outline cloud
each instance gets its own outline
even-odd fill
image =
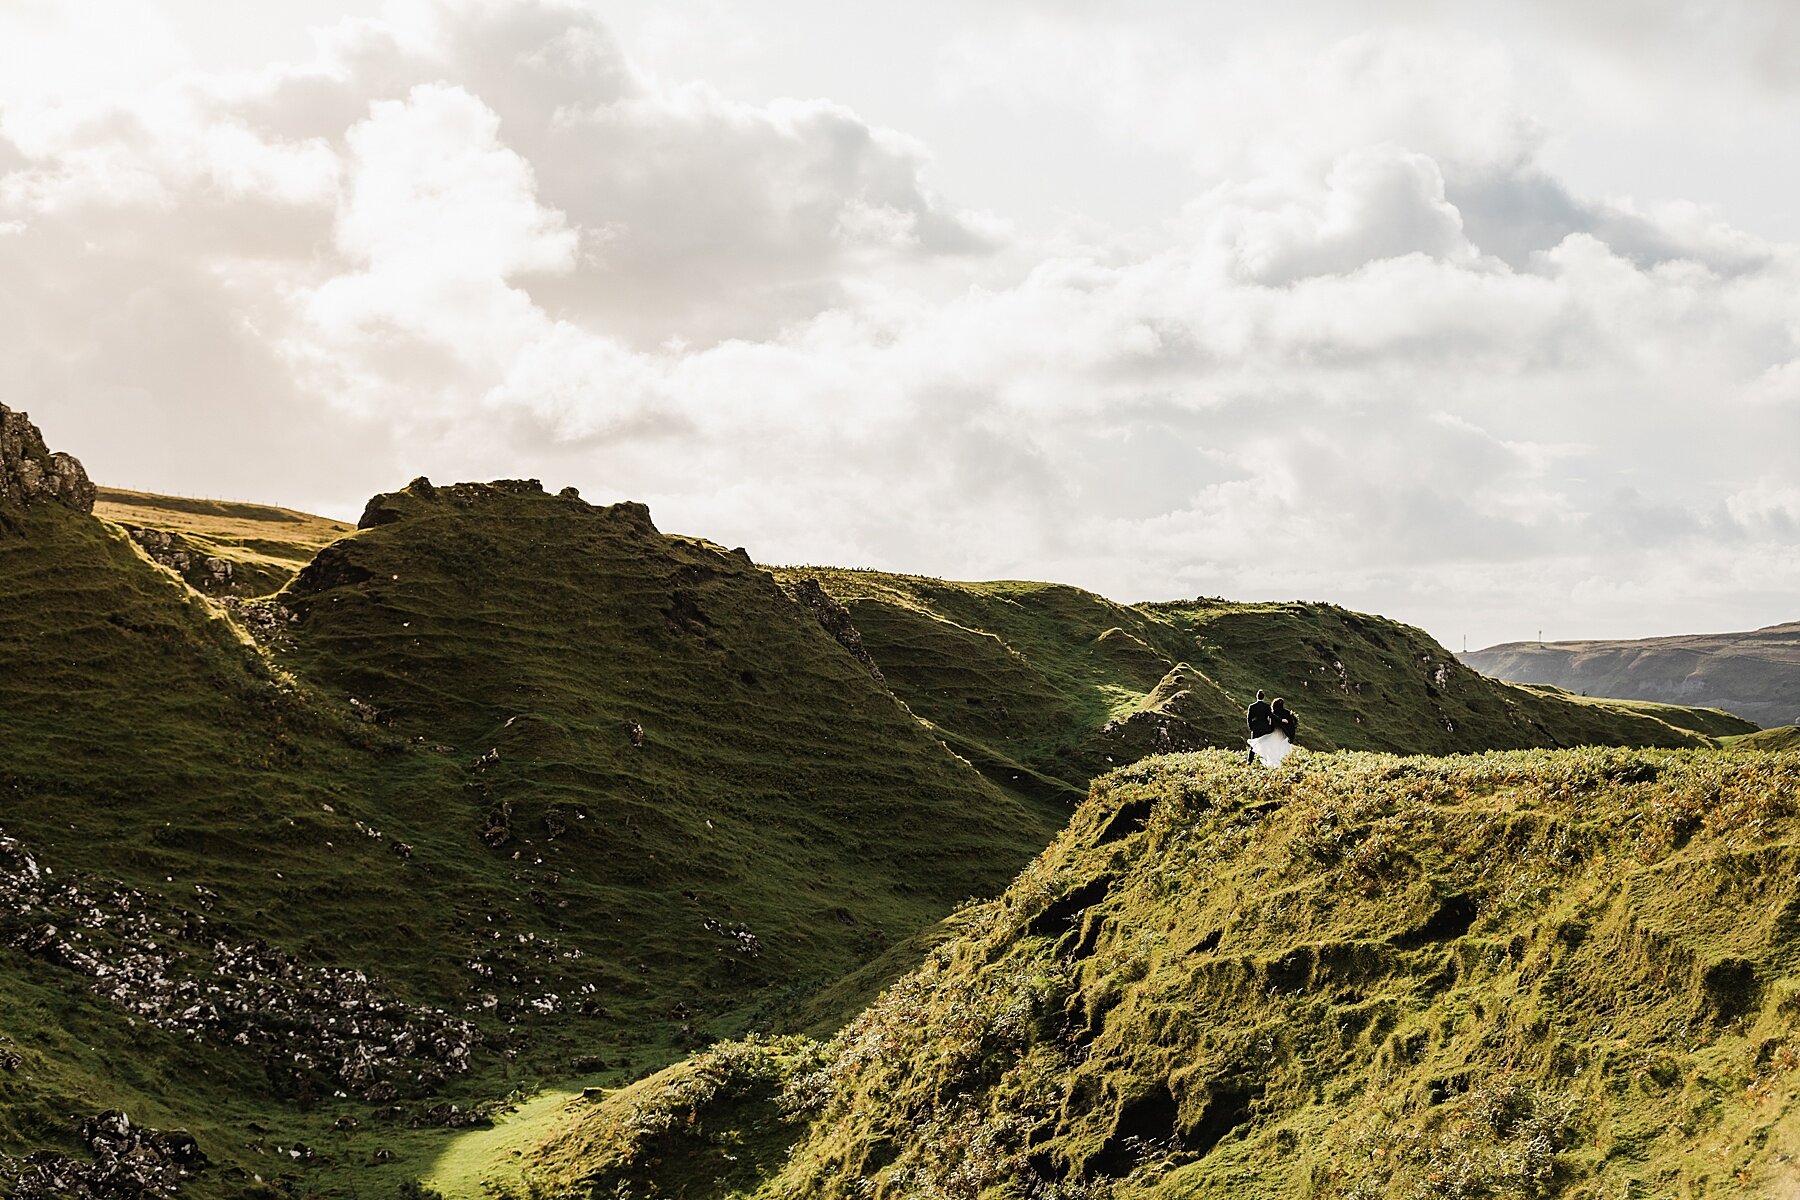
[[[1265,284],[1290,283],[1305,277],[1345,274],[1371,262],[1417,254],[1446,259],[1473,259],[1476,251],[1464,235],[1460,212],[1445,200],[1444,181],[1436,163],[1429,157],[1386,144],[1352,150],[1337,158],[1319,183],[1299,190],[1248,184],[1217,189],[1190,212],[1190,219],[1223,246],[1238,277]]]
[[[1030,17],[1002,36],[957,38],[945,59],[977,94],[1053,118],[1093,121],[1181,163],[1193,198],[1167,226],[1118,230],[1077,225],[1037,239],[937,192],[927,145],[829,98],[746,99],[644,69],[586,7],[541,3],[436,3],[326,31],[313,58],[218,75],[175,70],[121,89],[8,99],[0,120],[0,314],[15,349],[0,356],[0,390],[114,481],[354,510],[364,495],[410,477],[538,476],[652,504],[661,525],[748,546],[765,559],[845,562],[955,575],[1061,577],[1131,599],[1179,594],[1310,595],[1494,633],[1553,604],[1595,634],[1777,603],[1800,583],[1791,489],[1800,437],[1800,250],[1738,231],[1705,206],[1582,195],[1545,165],[1548,129],[1508,48],[1476,34],[1381,30],[1314,38],[1264,30],[1209,50]]]

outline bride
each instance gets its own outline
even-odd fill
[[[1247,740],[1252,751],[1266,768],[1275,768],[1295,749],[1294,738],[1297,731],[1297,716],[1287,708],[1284,699],[1277,697],[1270,706],[1274,727],[1270,732]]]

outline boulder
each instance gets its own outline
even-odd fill
[[[26,415],[0,404],[0,506],[26,507],[41,502],[57,503],[83,513],[92,513],[97,491],[79,461],[69,454],[49,452],[39,431]]]

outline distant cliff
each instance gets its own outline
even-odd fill
[[[1461,655],[1461,661],[1486,675],[1512,682],[1550,685],[1590,695],[1721,708],[1765,726],[1800,723],[1800,621],[1748,632],[1668,637],[1631,641],[1588,641],[1508,643]]]

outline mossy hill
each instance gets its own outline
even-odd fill
[[[1725,739],[1725,744],[1734,750],[1800,750],[1800,726],[1787,725]]]
[[[209,595],[258,596],[278,591],[327,544],[352,532],[351,525],[291,509],[237,502],[167,496],[101,487],[94,508],[94,514],[124,529],[154,561],[174,571],[197,590]]]
[[[302,1192],[379,1194],[417,1176],[483,1104],[549,1080],[631,1078],[851,970],[972,894],[996,892],[1067,814],[1031,810],[986,783],[926,732],[817,623],[738,554],[657,533],[640,507],[601,509],[527,488],[480,486],[387,497],[388,523],[338,543],[279,599],[223,611],[151,562],[119,528],[54,504],[0,511],[0,1192],[28,1151],[87,1161],[80,1120],[117,1107],[151,1128],[190,1130],[212,1163],[183,1194],[241,1196],[259,1174]]]
[[[1800,754],[1579,750],[1426,759],[1367,754],[1304,755],[1271,773],[1216,751],[1156,758],[1101,778],[1067,830],[997,899],[959,912],[955,934],[830,1040],[758,1039],[717,1046],[643,1083],[592,1099],[546,1097],[521,1114],[506,1160],[490,1156],[485,1173],[503,1193],[540,1196],[989,1197],[1773,1197],[1800,1185],[1800,973],[1793,934],[1800,907]]]
[[[1127,606],[1070,586],[1025,582],[961,583],[864,571],[788,568],[776,572],[791,589],[814,584],[844,607],[864,649],[891,688],[951,746],[999,784],[1031,794],[1079,799],[1094,775],[1149,754],[1243,744],[1243,711],[1259,688],[1286,698],[1301,716],[1300,743],[1310,747],[1432,753],[1592,744],[1702,746],[1755,727],[1738,717],[1669,705],[1606,702],[1501,684],[1459,664],[1453,655],[1416,627],[1326,604],[1194,601]]]
[[[1621,641],[1520,642],[1498,645],[1463,655],[1464,663],[1488,675],[1513,682],[1553,685],[1574,693],[1720,708],[1766,726],[1800,723],[1800,622],[1789,622],[1749,632],[1683,636]]]

